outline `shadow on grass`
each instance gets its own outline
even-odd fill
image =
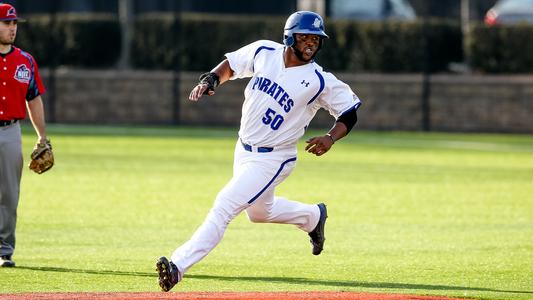
[[[400,290],[404,289],[411,290],[443,290],[466,291],[491,292],[528,294],[533,294],[533,291],[523,291],[503,290],[488,288],[468,287],[441,285],[419,284],[379,282],[345,281],[323,280],[315,280],[307,278],[289,277],[257,277],[243,276],[237,277],[209,275],[201,275],[187,274],[185,278],[204,280],[242,281],[259,282],[266,282],[270,283],[277,282],[286,284],[305,285],[321,285],[327,287],[375,288]],[[42,267],[20,266],[15,269],[49,272],[58,272],[103,275],[122,276],[147,277],[157,278],[156,272],[151,273],[143,272],[118,271],[110,270],[98,270],[76,269],[53,267]]]
[[[18,266],[14,269],[30,270],[35,271],[51,272],[72,273],[86,274],[105,275],[124,276],[147,277],[157,277],[157,274],[154,270],[154,273],[140,272],[121,271],[109,270],[99,270],[77,269],[68,268],[52,267],[44,267],[22,266]]]

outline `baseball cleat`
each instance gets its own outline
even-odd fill
[[[15,267],[15,263],[12,259],[10,255],[0,256],[0,267]]]
[[[159,275],[159,284],[162,290],[166,292],[170,291],[179,281],[179,273],[178,269],[174,263],[170,261],[165,257],[160,257],[156,263],[156,270]]]
[[[319,203],[318,206],[320,210],[320,216],[319,221],[317,225],[314,230],[309,233],[311,245],[313,246],[312,251],[313,255],[318,255],[322,252],[325,239],[325,224],[327,217],[327,209],[325,203]]]

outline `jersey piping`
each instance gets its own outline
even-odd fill
[[[356,110],[361,106],[362,102],[358,102],[358,103],[346,110],[340,114],[341,116],[355,109]]]
[[[255,58],[261,50],[265,49],[268,50],[272,51],[276,49],[272,47],[262,46],[258,48],[254,54],[254,62],[255,64]],[[253,68],[254,72],[255,70],[255,66],[254,64]]]
[[[319,79],[320,83],[320,87],[318,91],[313,97],[307,104],[308,105],[312,103],[320,94],[324,89],[325,85],[325,81],[322,75],[315,69],[315,72]]]

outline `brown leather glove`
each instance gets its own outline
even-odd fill
[[[47,138],[46,142],[37,143],[34,148],[31,154],[31,161],[27,167],[38,174],[45,172],[51,168],[54,164],[54,156],[52,151],[52,147],[49,140]]]

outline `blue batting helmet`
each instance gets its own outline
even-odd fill
[[[318,35],[324,38],[328,38],[328,36],[325,32],[324,22],[321,16],[315,12],[307,11],[298,11],[289,16],[286,22],[284,29],[284,37],[283,41],[285,45],[289,47],[294,44],[294,34],[298,33],[307,34],[311,34]]]

